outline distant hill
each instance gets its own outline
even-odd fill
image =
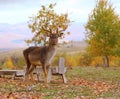
[[[10,50],[6,48],[2,48],[1,47],[0,52],[5,52]]]
[[[72,41],[74,42],[70,42],[66,44],[65,45],[61,44],[60,45],[58,48],[58,54],[60,52],[73,53],[84,52],[86,47],[87,47],[87,43],[84,41]],[[22,53],[25,48],[7,48],[9,49],[5,48],[7,49],[0,49],[0,58],[3,58],[14,55],[17,56],[22,56],[23,54]]]
[[[85,50],[88,45],[85,41],[74,41],[70,42],[64,45],[60,45],[58,52],[59,51],[60,52],[73,53],[85,52]]]
[[[3,59],[11,56],[15,56],[18,57],[24,55],[22,54],[23,50],[22,48],[17,49],[15,48],[11,48],[9,49],[0,49],[0,59]]]

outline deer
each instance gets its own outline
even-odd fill
[[[48,75],[48,71],[51,65],[53,59],[56,54],[57,49],[58,39],[60,37],[62,37],[63,33],[61,32],[65,30],[58,30],[58,28],[55,32],[54,30],[55,33],[54,34],[51,28],[48,30],[42,27],[45,32],[46,30],[47,34],[46,36],[49,37],[49,44],[46,46],[33,46],[29,47],[24,50],[23,51],[24,58],[26,62],[27,65],[25,75],[25,81],[27,77],[27,76],[33,72],[33,71],[36,67],[37,66],[42,66],[42,69],[44,73],[46,86],[48,83],[47,79]]]

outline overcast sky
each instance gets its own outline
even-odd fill
[[[78,22],[78,21],[81,22],[86,22],[88,18],[88,15],[95,6],[95,1],[97,0],[0,0],[0,23],[7,23],[14,24],[22,22],[25,22],[29,20],[28,16],[32,16],[32,14],[36,14],[40,8],[42,4],[43,5],[49,5],[51,3],[57,3],[56,9],[55,7],[56,12],[61,13],[67,13],[65,12],[69,13],[70,18],[75,21]],[[120,0],[110,0],[117,13],[120,11]]]
[[[33,14],[35,15],[38,11],[40,9],[41,5],[49,5],[51,3],[57,3],[56,8],[55,6],[55,11],[58,13],[67,13],[69,14],[69,18],[73,21],[77,23],[86,23],[88,19],[88,16],[95,6],[96,0],[0,0],[0,24],[6,23],[15,25],[13,24],[27,23],[28,20],[29,22],[29,17],[33,15]],[[120,14],[120,0],[110,0],[110,1],[113,5],[117,14]],[[4,39],[3,37],[7,36],[7,34],[3,35],[4,34],[0,35],[1,38]],[[17,38],[22,37],[24,37],[19,34],[18,34]],[[2,42],[4,42],[0,40],[0,44]]]

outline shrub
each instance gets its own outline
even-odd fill
[[[9,56],[4,62],[2,66],[2,69],[14,69],[15,68],[11,58]]]

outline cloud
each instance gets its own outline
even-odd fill
[[[0,3],[3,4],[20,4],[21,3],[22,4],[27,3],[34,2],[34,0],[0,0]],[[40,0],[35,0],[38,2]]]
[[[66,30],[71,33],[71,34],[65,37],[64,39],[60,40],[60,42],[67,41],[83,41],[85,38],[85,33],[84,35],[85,30],[84,27],[84,23],[74,23]]]
[[[27,44],[23,41],[32,37],[32,33],[31,32],[27,26],[27,24],[26,23],[22,23],[20,24],[13,25],[7,24],[0,24],[0,48],[16,48],[25,47]]]
[[[0,40],[1,44],[0,42],[0,48],[13,48],[11,47],[16,48],[25,47],[26,45],[24,42],[18,43],[11,42],[14,41],[12,40],[19,39],[17,40],[25,38],[24,37],[24,35],[13,33],[6,33],[1,35],[0,36]]]
[[[57,9],[55,9],[57,13],[66,13],[66,12],[70,13],[70,18],[72,18],[74,20],[78,20],[78,18],[82,20],[85,20],[84,16],[87,16],[88,12],[89,9],[86,8],[90,7],[89,8],[93,5],[91,5],[88,3],[83,6],[83,5],[85,2],[85,0],[70,0],[72,1],[68,0],[46,0],[48,1],[44,0],[0,0],[0,7],[1,11],[0,9],[1,14],[0,19],[3,19],[1,20],[2,24],[3,22],[15,24],[15,23],[24,22],[28,20],[28,17],[32,15],[32,14],[36,14],[39,9],[40,9],[41,5],[49,5],[51,3],[57,3],[56,8]],[[89,2],[88,0],[87,2]],[[81,17],[78,17],[79,16]]]
[[[72,24],[69,28],[69,30],[71,33],[71,35],[66,37],[64,40],[82,40],[85,38],[84,31],[85,31],[84,28],[83,24],[81,25],[82,21],[84,23],[87,21],[88,17],[88,16],[95,6],[95,0],[0,0],[0,44],[0,48],[9,47],[22,47],[26,46],[24,39],[28,39],[32,37],[31,31],[28,28],[26,23],[29,19],[28,17],[33,15],[37,13],[41,6],[42,5],[48,5],[51,3],[57,3],[56,8],[55,6],[55,11],[60,14],[61,13],[68,13],[71,20],[76,22]],[[113,7],[115,7],[115,11],[119,14],[120,8],[120,1],[118,0],[111,0],[111,3],[113,3]],[[22,22],[26,24],[20,24],[18,24]],[[2,23],[8,23],[6,24],[1,24]],[[10,25],[13,24],[15,25]]]
[[[56,9],[55,9],[57,13],[68,13],[70,18],[72,21],[80,22],[84,22],[88,21],[86,20],[88,16],[88,15],[91,11],[91,8],[92,10],[95,4],[94,1],[88,0],[89,1],[81,0],[70,0],[72,1],[68,0],[61,0],[57,2],[57,4]]]
[[[67,12],[72,20],[76,21],[85,22],[87,21],[88,16],[95,6],[95,0],[86,0],[88,1],[84,0],[0,0],[0,10],[1,14],[0,17],[2,24],[3,22],[15,24],[16,23],[25,22],[26,20],[26,23],[29,19],[28,17],[33,15],[37,13],[41,6],[42,5],[49,5],[51,3],[57,3],[56,8],[57,9],[55,9],[57,13],[65,13]],[[119,13],[120,8],[119,3],[120,5],[120,1],[118,0],[111,0],[111,4],[112,2],[114,7],[115,5],[116,10],[115,11]]]

